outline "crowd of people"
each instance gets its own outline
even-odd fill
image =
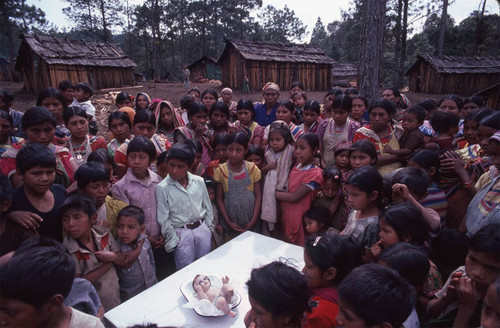
[[[0,91],[0,325],[29,326],[66,324],[99,327],[104,313],[150,287],[173,272],[179,270],[247,230],[305,247],[302,273],[284,262],[274,262],[253,270],[247,284],[251,307],[245,318],[246,327],[347,327],[358,326],[429,327],[498,326],[500,319],[500,110],[484,108],[482,98],[448,95],[439,100],[427,99],[414,105],[396,89],[384,89],[381,98],[370,102],[353,88],[329,90],[321,102],[309,98],[301,82],[294,82],[284,97],[278,85],[269,81],[262,89],[263,102],[254,103],[246,98],[235,100],[231,88],[223,88],[220,95],[213,89],[189,89],[176,109],[168,99],[153,99],[142,91],[133,96],[121,91],[116,97],[116,109],[108,115],[109,140],[105,140],[99,130],[92,100],[94,89],[87,83],[61,82],[58,89],[48,88],[39,93],[35,106],[23,113],[16,111],[14,95],[5,89]],[[16,309],[20,302],[39,315],[20,316]]]

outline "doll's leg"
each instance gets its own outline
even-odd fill
[[[227,315],[228,315],[231,317],[235,317],[236,315],[236,313],[235,312],[231,310],[231,308],[229,304],[224,297],[219,297],[217,301],[216,302],[216,307],[226,314]]]
[[[221,289],[221,294],[225,299],[227,303],[231,303],[231,300],[234,295],[234,291],[233,287],[227,284],[223,284],[222,288]]]

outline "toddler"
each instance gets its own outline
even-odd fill
[[[86,112],[87,118],[89,121],[89,134],[96,135],[98,130],[96,118],[95,119],[96,110],[90,101],[90,99],[93,95],[94,91],[92,87],[86,83],[81,82],[75,85],[75,89],[73,103],[72,101],[71,106],[75,106],[80,107]]]
[[[403,116],[402,125],[404,133],[399,140],[400,150],[394,150],[387,146],[386,145],[385,152],[392,155],[398,155],[404,158],[409,156],[417,150],[425,148],[424,135],[422,131],[418,128],[422,125],[426,115],[425,109],[417,105],[411,107],[406,110]]]

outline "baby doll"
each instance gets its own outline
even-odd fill
[[[234,294],[234,289],[228,284],[229,278],[226,276],[222,277],[222,288],[212,288],[212,284],[209,278],[204,275],[199,274],[194,277],[193,283],[193,287],[197,294],[200,300],[205,299],[209,300],[215,307],[231,317],[235,317],[236,313],[230,309],[231,300]]]

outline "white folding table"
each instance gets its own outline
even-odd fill
[[[186,267],[173,274],[155,285],[105,314],[105,325],[113,327],[126,327],[136,324],[154,323],[161,327],[244,327],[243,319],[250,307],[247,290],[245,283],[249,279],[251,270],[276,260],[287,261],[299,270],[303,267],[303,249],[304,248],[251,232],[245,232],[239,236]],[[233,310],[238,314],[234,319],[227,316],[217,317],[204,317],[199,315],[192,309],[183,307],[187,302],[180,290],[181,284],[189,279],[193,279],[196,274],[204,274],[227,275],[230,279],[230,283],[241,296],[241,303]]]

